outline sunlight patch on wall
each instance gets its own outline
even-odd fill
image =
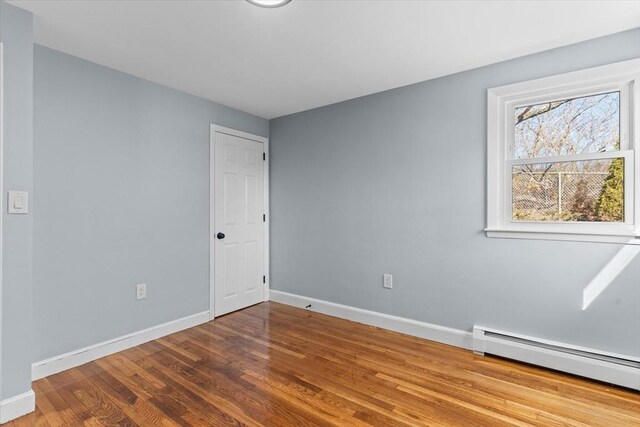
[[[622,248],[602,269],[583,290],[583,305],[582,309],[586,310],[597,298],[634,259],[640,252],[640,245],[627,245]]]

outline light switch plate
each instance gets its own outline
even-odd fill
[[[8,214],[28,214],[28,193],[24,191],[8,191]]]

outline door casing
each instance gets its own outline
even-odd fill
[[[269,139],[265,137],[213,124],[210,124],[210,185],[209,189],[210,207],[210,216],[209,235],[210,251],[209,270],[210,278],[209,315],[210,319],[214,319],[215,315],[215,265],[214,261],[215,253],[215,197],[214,193],[215,185],[215,137],[216,133],[221,133],[255,141],[264,144],[264,152],[266,155],[263,172],[264,176],[264,204],[263,208],[266,216],[263,229],[264,237],[263,241],[264,267],[265,283],[263,284],[264,288],[264,301],[269,301],[269,295],[270,272],[269,267],[269,226],[270,222],[269,201]]]
[[[3,135],[4,129],[4,77],[3,72],[4,54],[3,50],[4,46],[2,42],[0,42],[0,196],[4,198],[3,176],[4,148]],[[2,264],[3,254],[2,250],[3,244],[3,227],[4,203],[1,198],[0,199],[0,403],[3,399],[2,378],[2,328],[3,322],[2,313],[3,299],[2,295],[3,287],[3,273]]]

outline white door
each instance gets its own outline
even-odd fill
[[[264,275],[264,200],[265,196],[264,179],[263,143],[245,138],[215,131],[213,135],[215,149],[214,180],[214,221],[213,235],[214,259],[214,315],[218,316],[264,301],[265,294]]]

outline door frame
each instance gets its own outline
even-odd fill
[[[0,42],[0,404],[3,399],[3,389],[1,385],[2,381],[2,343],[3,309],[3,279],[3,272],[2,265],[3,253],[2,249],[4,245],[3,242],[3,230],[4,202],[3,172],[4,160],[4,144],[3,140],[5,119],[4,114],[4,50],[4,46],[2,42]]]
[[[251,140],[263,144],[263,150],[266,155],[264,162],[264,196],[263,209],[266,216],[264,223],[263,232],[264,274],[265,278],[264,289],[264,301],[269,301],[269,290],[270,278],[269,263],[270,259],[269,248],[269,228],[270,223],[269,200],[269,139],[265,137],[222,126],[216,125],[212,123],[210,127],[210,181],[209,194],[210,204],[209,245],[210,249],[209,270],[210,279],[209,294],[209,317],[212,321],[215,316],[215,265],[214,261],[215,251],[215,208],[215,198],[214,194],[215,186],[215,136],[216,132]]]

